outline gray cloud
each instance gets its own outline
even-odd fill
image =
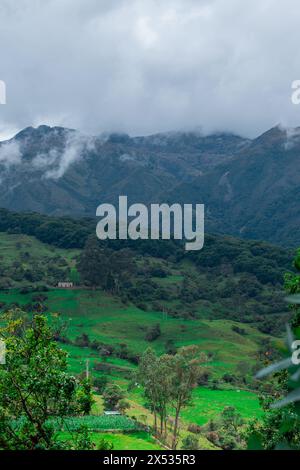
[[[286,126],[294,126],[300,123],[300,106],[293,105],[290,98],[292,81],[300,78],[300,57],[296,48],[300,38],[300,8],[297,0],[254,0],[247,2],[236,0],[24,0],[0,0],[0,42],[1,60],[0,79],[5,80],[7,87],[7,105],[0,105],[0,135],[4,136],[28,125],[46,124],[68,126],[93,134],[114,131],[123,131],[136,135],[170,130],[202,128],[204,132],[223,130],[254,136],[279,122]]]

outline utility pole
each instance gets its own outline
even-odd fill
[[[86,379],[89,380],[89,359],[87,359],[86,362]]]

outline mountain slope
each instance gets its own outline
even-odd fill
[[[197,175],[225,159],[231,158],[245,142],[242,138],[226,134],[208,137],[202,137],[195,134],[171,134],[137,138],[131,138],[125,135],[114,134],[109,136],[89,137],[72,130],[54,127],[41,126],[36,129],[28,128],[21,132],[13,139],[0,145],[0,174],[2,191],[0,197],[0,206],[15,210],[32,210],[52,214],[94,215],[97,206],[102,202],[116,202],[120,194],[126,194],[132,202],[140,202],[149,203],[162,200],[165,189],[175,187],[179,181],[190,181]]]
[[[234,158],[218,166],[205,174],[194,179],[192,183],[182,183],[169,193],[168,200],[172,200],[176,197],[179,202],[201,202],[206,204],[207,216],[207,229],[254,239],[263,239],[282,244],[295,245],[299,244],[300,236],[300,207],[299,203],[300,193],[300,130],[296,130],[291,134],[287,131],[276,127],[253,141]]]
[[[19,133],[15,138],[0,144],[0,179],[1,183],[0,206],[17,211],[31,210],[54,215],[69,214],[79,216],[93,216],[98,205],[103,202],[116,203],[119,195],[127,195],[130,203],[139,202],[148,204],[158,202],[204,203],[206,207],[206,230],[231,234],[246,238],[263,239],[281,244],[298,245],[300,237],[300,206],[298,202],[300,194],[300,129],[283,129],[277,126],[252,141],[229,134],[217,134],[206,137],[196,133],[172,133],[132,138],[124,134],[91,137],[85,136],[76,131],[57,127],[40,126],[36,129],[28,128]]]

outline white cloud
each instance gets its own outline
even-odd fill
[[[44,154],[44,153],[38,155],[34,157],[31,163],[32,166],[37,169],[43,169],[48,168],[54,165],[54,164],[58,164],[59,166],[60,156],[56,149],[51,149],[48,154]]]
[[[300,120],[300,106],[293,105],[290,98],[292,81],[300,78],[300,57],[296,49],[300,39],[300,8],[297,0],[253,0],[249,2],[237,0],[36,0],[0,0],[0,18],[4,26],[0,28],[1,60],[1,79],[7,83],[7,104],[0,109],[0,120],[9,128],[21,128],[34,124],[57,124],[80,129],[91,134],[114,131],[124,131],[133,134],[142,134],[175,129],[191,129],[201,126],[205,132],[217,130],[230,130],[250,136],[254,136],[279,122],[287,126],[296,126]]]
[[[58,179],[62,177],[72,164],[78,161],[86,155],[85,151],[91,152],[94,148],[93,137],[87,137],[76,133],[74,135],[69,133],[66,143],[65,149],[61,154],[54,150],[50,151],[49,155],[40,155],[36,157],[35,164],[42,168],[46,169],[44,176],[47,179]]]
[[[17,165],[21,163],[21,157],[22,157],[18,143],[14,141],[13,141],[1,144],[0,149],[0,170],[2,166],[3,167],[7,169],[13,166]]]

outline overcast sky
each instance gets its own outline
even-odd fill
[[[0,79],[7,83],[7,105],[0,105],[0,137],[5,137],[26,126],[43,124],[68,126],[92,134],[113,131],[120,131],[136,135],[172,130],[202,129],[206,133],[216,131],[230,131],[248,136],[255,136],[278,123],[288,126],[300,125],[300,107],[291,103],[291,82],[300,78],[300,0],[62,0],[0,0]]]

